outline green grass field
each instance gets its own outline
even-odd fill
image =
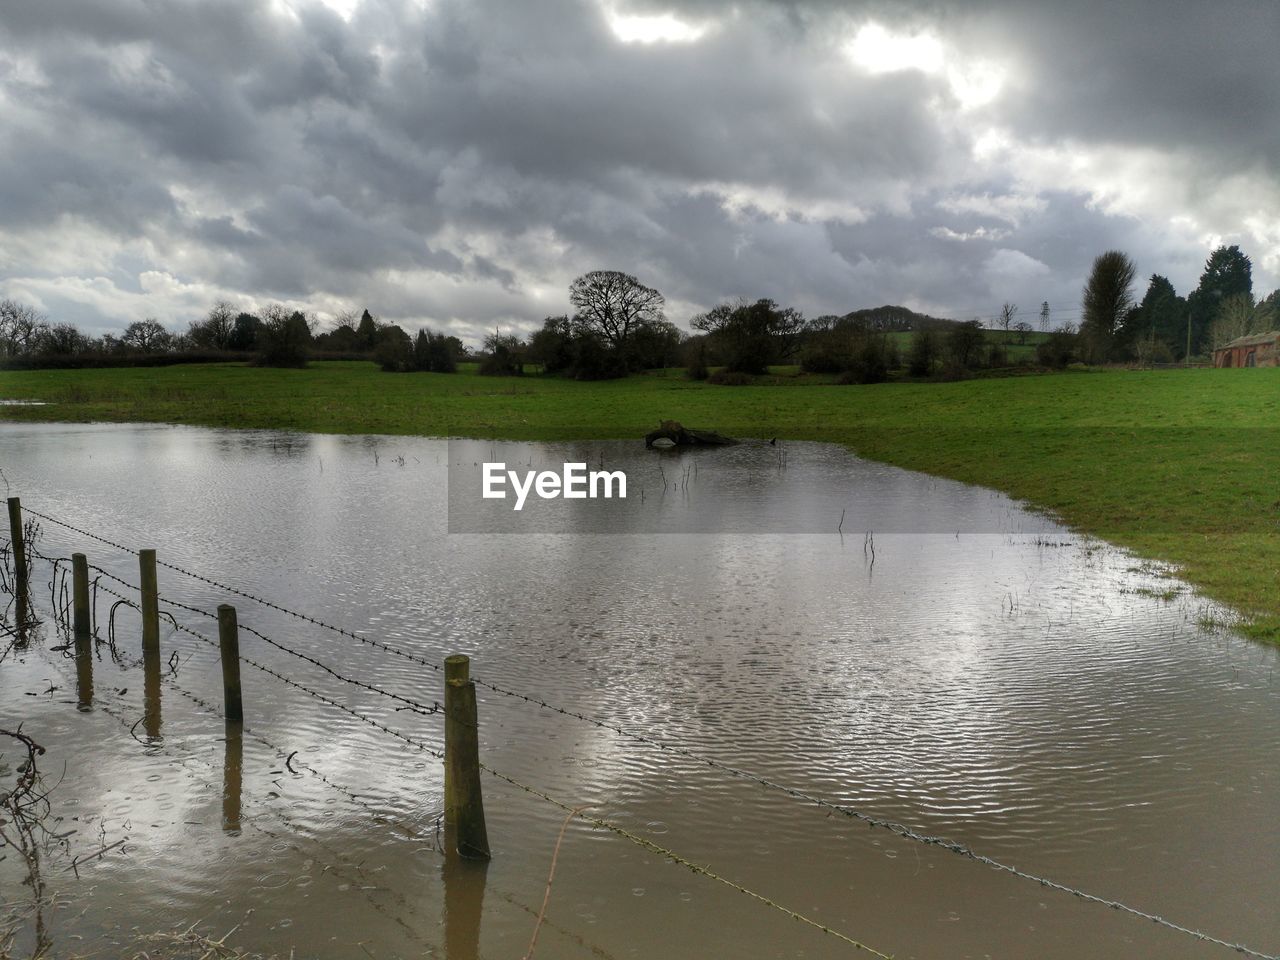
[[[1002,330],[988,329],[984,333],[987,345],[1002,345],[1009,362],[1014,363],[1031,362],[1035,359],[1037,345],[1048,339],[1049,334],[1031,330],[1024,335],[1016,332],[1006,332]],[[906,357],[909,353],[914,334],[907,332],[892,332],[887,336],[895,342],[902,356]]]
[[[997,489],[1050,511],[1080,530],[1177,566],[1188,581],[1249,617],[1242,629],[1259,638],[1280,642],[1280,369],[1082,372],[957,382],[839,386],[779,370],[761,386],[727,387],[688,382],[674,371],[594,384],[539,377],[488,379],[466,370],[456,375],[383,374],[371,362],[318,363],[306,370],[270,370],[231,365],[73,371],[0,372],[0,399],[41,399],[48,407],[0,406],[0,417],[12,420],[142,421],[342,433],[383,433],[541,440],[639,438],[664,418],[740,436],[841,442],[863,456]]]

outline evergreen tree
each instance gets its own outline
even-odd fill
[[[378,324],[366,308],[362,314],[359,324],[356,329],[357,336],[360,346],[366,350],[373,350],[378,343]]]
[[[451,338],[441,334],[427,333],[429,370],[435,373],[455,373],[457,368],[456,357],[456,351],[450,342]]]
[[[1208,344],[1209,331],[1223,303],[1232,297],[1242,295],[1252,298],[1251,260],[1235,245],[1217,247],[1209,257],[1197,288],[1188,298],[1191,330],[1191,353],[1200,354]]]
[[[1101,363],[1111,359],[1116,349],[1116,336],[1122,321],[1132,305],[1131,288],[1136,271],[1133,263],[1124,252],[1112,250],[1099,255],[1094,261],[1092,270],[1083,292],[1082,305],[1083,311],[1080,335],[1088,362]]]
[[[415,339],[413,351],[413,369],[417,371],[429,371],[431,367],[431,335],[424,329],[420,329]]]
[[[1126,316],[1122,331],[1122,339],[1130,347],[1142,341],[1161,343],[1168,348],[1172,356],[1181,356],[1185,351],[1185,344],[1187,324],[1187,304],[1185,299],[1177,295],[1172,283],[1163,275],[1153,274],[1149,281],[1148,287],[1140,304]]]

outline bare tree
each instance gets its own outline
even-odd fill
[[[570,286],[570,300],[576,310],[572,321],[581,329],[598,335],[616,348],[624,348],[630,335],[638,326],[663,319],[664,298],[657,290],[643,285],[633,276],[617,271],[593,271],[575,279]]]
[[[1033,329],[1031,324],[1025,321],[1019,321],[1013,325],[1013,330],[1017,333],[1019,344],[1026,344],[1029,335]]]
[[[302,311],[291,311],[282,304],[272,304],[261,311],[261,325],[258,331],[257,340],[259,352],[258,362],[265,366],[288,367],[306,367],[307,355],[312,339],[312,330],[315,325],[315,318],[308,318]]]
[[[719,305],[691,319],[691,327],[708,335],[708,339],[724,356],[727,368],[732,372],[759,374],[765,373],[769,364],[787,361],[796,352],[805,323],[802,313],[792,308],[782,308],[770,299],[761,299],[751,304],[742,299]],[[835,324],[818,321],[812,335],[821,336],[835,332]],[[857,330],[847,326],[836,335],[842,340],[856,339]]]
[[[36,351],[45,354],[67,356],[78,354],[87,350],[90,344],[89,338],[80,332],[72,323],[61,323],[50,326],[46,325],[40,330],[38,342],[33,346]]]
[[[1007,336],[1018,314],[1018,309],[1017,305],[1006,301],[1002,306],[999,317],[999,322]]]
[[[128,325],[121,337],[121,341],[133,348],[143,352],[151,352],[162,351],[168,348],[172,339],[171,334],[154,318],[149,317],[141,321],[137,321]]]
[[[218,300],[209,311],[203,320],[192,322],[188,332],[189,340],[198,345],[223,350],[229,349],[238,311],[231,303],[225,300]]]
[[[333,326],[334,330],[345,327],[350,328],[353,333],[356,331],[361,319],[361,314],[353,309],[347,309],[338,312],[334,317]]]
[[[1242,293],[1227,297],[1219,307],[1210,328],[1210,344],[1212,349],[1217,349],[1236,338],[1266,331],[1272,319],[1270,310],[1260,305],[1255,305],[1251,295]]]
[[[11,299],[0,300],[0,356],[16,356],[30,352],[36,348],[48,328],[47,320],[32,307]]]

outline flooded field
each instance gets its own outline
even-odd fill
[[[0,726],[38,741],[51,821],[37,912],[21,857],[0,859],[0,906],[14,932],[13,955],[117,956],[123,944],[192,926],[245,950],[296,957],[519,957],[527,952],[564,813],[541,793],[644,838],[705,872],[580,820],[566,830],[536,956],[569,958],[844,957],[853,945],[777,909],[777,905],[896,958],[1228,957],[1232,950],[851,816],[850,812],[950,841],[998,862],[1268,955],[1280,952],[1280,709],[1279,654],[1215,626],[1226,614],[1124,553],[1078,537],[995,493],[861,461],[831,446],[750,444],[721,451],[662,455],[637,443],[505,444],[384,437],[330,437],[163,427],[0,424],[0,471],[39,528],[31,589],[42,626],[0,661]],[[442,698],[441,660],[454,652],[473,657],[483,762],[510,779],[483,779],[493,859],[486,869],[441,856],[442,717],[409,707]],[[577,460],[627,471],[628,501],[545,505],[517,523],[478,512],[456,496],[484,459],[535,465]],[[138,615],[109,593],[139,582],[137,557],[88,536],[157,551],[160,560],[359,635],[338,633],[162,565],[163,622],[160,715],[146,720]],[[89,698],[53,616],[61,581],[48,560],[79,551],[98,567],[97,644]],[[237,606],[243,655],[294,683],[245,665],[243,737],[226,737],[214,622],[202,615],[224,602]],[[0,776],[6,790],[21,757],[6,741]],[[708,871],[777,904],[773,906],[706,875]]]

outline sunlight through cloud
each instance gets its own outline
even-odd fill
[[[852,41],[847,44],[846,51],[854,62],[869,72],[875,74],[893,72],[912,69],[931,74],[941,70],[944,60],[944,51],[940,41],[928,34],[919,34],[911,36],[895,35],[879,24],[869,23],[862,27]]]
[[[689,24],[671,14],[653,15],[625,15],[606,7],[606,16],[611,30],[618,39],[626,43],[643,43],[668,42],[687,43],[697,41],[707,32],[707,24]]]
[[[963,110],[984,105],[996,99],[1003,89],[1006,78],[1006,68],[988,60],[973,60],[947,48],[939,38],[927,33],[909,34],[895,34],[880,24],[872,22],[862,26],[852,40],[845,45],[845,53],[854,64],[873,75],[913,70],[929,75],[943,77]]]

